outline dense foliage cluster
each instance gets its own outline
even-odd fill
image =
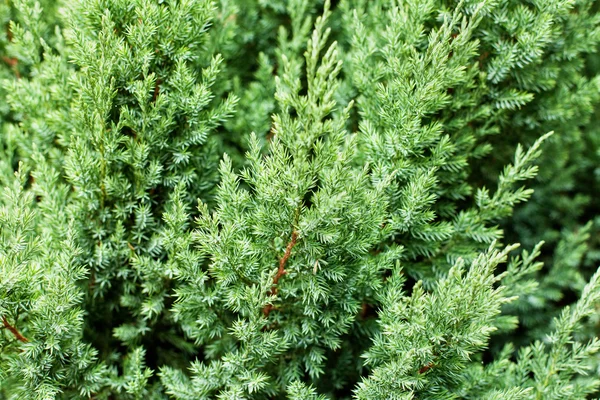
[[[8,0],[0,3],[0,381],[0,400],[19,399],[528,399],[585,399],[600,395],[600,218],[600,20],[598,0]]]

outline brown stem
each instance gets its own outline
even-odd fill
[[[12,42],[13,40],[13,36],[12,32],[10,28],[10,25],[7,25],[7,38],[9,42]]]
[[[20,79],[21,77],[20,73],[18,69],[18,60],[15,58],[11,58],[4,56],[3,55],[2,60],[4,62],[12,68],[15,75],[17,79]]]
[[[296,243],[297,239],[297,232],[295,229],[292,233],[291,239],[286,248],[285,252],[283,256],[279,262],[279,267],[277,272],[273,280],[272,287],[269,292],[269,295],[276,295],[278,291],[277,285],[281,277],[286,274],[285,267],[288,260],[291,255],[292,250]],[[272,304],[268,304],[263,308],[263,313],[267,318],[273,307]]]
[[[488,58],[489,54],[489,52],[484,52],[480,55],[479,60],[480,64],[482,64],[484,60],[486,60]]]
[[[430,369],[434,367],[435,365],[435,364],[431,362],[421,367],[418,372],[420,373],[418,374],[422,374],[426,372]]]
[[[88,284],[88,289],[90,292],[93,291],[94,288],[96,283],[96,278],[94,269],[91,269],[90,272],[90,278]]]
[[[361,307],[360,316],[363,319],[365,319],[367,316],[370,310],[370,306],[366,303],[363,303]]]
[[[16,338],[18,340],[24,343],[28,343],[28,339],[21,334],[14,326],[10,325],[6,318],[3,315],[2,320],[3,324],[5,328],[9,330]]]
[[[3,55],[2,59],[3,61],[13,68],[16,77],[19,79],[21,78],[18,68],[18,62],[17,58],[11,58]],[[9,24],[6,28],[7,32],[7,38],[9,42],[13,42],[13,35]]]
[[[11,67],[15,67],[18,63],[18,60],[15,58],[11,58],[3,55],[2,60],[4,62]]]
[[[153,102],[157,102],[156,101],[160,93],[160,86],[162,83],[162,81],[159,77],[156,81],[153,96]]]
[[[275,135],[275,125],[273,125],[266,137],[266,139],[268,142],[272,142],[271,141]]]

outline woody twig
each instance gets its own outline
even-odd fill
[[[276,295],[278,291],[277,285],[281,277],[286,274],[285,266],[288,260],[291,255],[292,250],[296,243],[298,234],[295,230],[292,233],[291,239],[287,246],[284,254],[280,260],[278,270],[273,280],[272,287],[269,292],[269,295]],[[267,304],[263,309],[263,313],[267,318],[274,305],[270,304]]]
[[[18,340],[24,343],[28,343],[28,339],[21,334],[18,329],[10,324],[4,315],[2,318],[2,322],[5,328],[13,334],[16,338]]]

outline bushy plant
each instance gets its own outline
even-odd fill
[[[0,81],[0,316],[0,399],[554,399],[587,399],[600,393],[598,322],[600,291],[597,191],[600,155],[600,69],[596,53],[600,40],[600,3],[587,0],[276,0],[16,0],[0,4]]]

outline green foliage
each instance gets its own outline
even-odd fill
[[[370,376],[360,384],[356,394],[358,399],[388,398],[394,394],[403,393],[404,398],[422,397],[429,398],[454,398],[453,392],[465,386],[463,374],[472,356],[485,347],[494,328],[493,317],[500,313],[500,306],[511,299],[504,297],[505,286],[494,288],[494,284],[501,279],[502,275],[494,276],[494,269],[506,256],[512,247],[501,252],[493,250],[481,254],[465,273],[464,262],[460,259],[444,279],[440,280],[432,292],[426,293],[420,283],[414,286],[410,298],[403,295],[403,275],[401,270],[394,271],[381,301],[385,305],[380,314],[381,331],[375,338],[372,346],[366,354],[366,364],[374,367]]]
[[[598,396],[600,272],[595,272],[600,258],[598,193],[600,149],[600,63],[596,53],[600,39],[600,3],[593,0],[343,0],[339,1],[187,0],[17,0],[0,3],[0,231],[0,399],[427,399],[584,399]]]
[[[61,394],[77,395],[86,397],[98,389],[103,367],[97,363],[97,351],[82,340],[84,321],[84,312],[81,306],[83,294],[77,283],[86,277],[86,269],[75,261],[80,251],[76,245],[73,224],[56,225],[53,217],[64,208],[64,190],[55,186],[55,198],[44,199],[39,202],[40,213],[33,209],[33,192],[22,190],[23,172],[16,175],[12,187],[6,187],[0,215],[0,221],[2,229],[0,251],[0,290],[1,296],[0,305],[3,327],[0,338],[1,357],[0,370],[0,390],[8,391],[11,395],[35,399],[52,399]],[[34,189],[43,191],[56,184],[56,173],[53,177],[50,170],[49,174]],[[43,227],[54,223],[52,230]]]

